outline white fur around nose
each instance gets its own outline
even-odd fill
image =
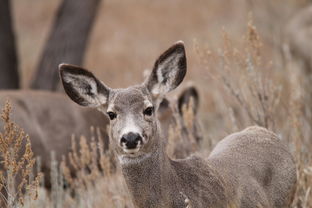
[[[137,125],[133,117],[133,115],[132,117],[131,115],[127,117],[126,120],[125,124],[122,130],[121,131],[121,135],[120,139],[123,135],[130,133],[130,132],[140,134],[138,135],[142,135],[142,131],[141,130]]]

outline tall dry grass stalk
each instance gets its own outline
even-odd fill
[[[222,31],[223,43],[222,48],[217,51],[213,51],[208,48],[200,48],[198,44],[194,45],[202,63],[208,70],[209,76],[220,83],[225,91],[218,92],[225,98],[224,102],[230,104],[228,114],[235,116],[230,116],[232,122],[233,130],[249,125],[259,125],[274,130],[276,122],[274,117],[276,113],[280,103],[281,87],[277,84],[273,82],[274,73],[272,67],[271,60],[267,61],[263,59],[262,52],[263,43],[250,17],[247,27],[247,33],[242,39],[237,42],[231,39],[227,32]],[[233,99],[228,99],[223,93],[229,93]],[[231,102],[234,99],[236,103]]]
[[[68,163],[64,156],[61,166],[65,177],[70,186],[76,190],[80,189],[85,189],[92,184],[95,180],[104,176],[109,176],[111,172],[111,162],[112,152],[109,150],[105,152],[104,149],[105,149],[102,136],[100,135],[100,131],[96,130],[97,136],[96,140],[95,132],[94,128],[91,128],[92,136],[90,145],[88,144],[85,137],[81,136],[79,141],[79,145],[77,145],[75,137],[72,137],[72,150],[68,156]],[[70,173],[70,167],[74,170],[76,176],[74,178]]]
[[[302,104],[299,100],[293,99],[291,105],[293,110],[291,115],[292,117],[292,126],[293,131],[291,135],[292,137],[292,144],[295,149],[295,155],[297,163],[297,181],[296,194],[294,198],[293,204],[292,208],[308,208],[312,207],[312,195],[311,191],[312,185],[312,159],[311,152],[312,146],[311,142],[306,144],[304,136],[304,126],[302,123]]]
[[[33,175],[35,160],[31,147],[29,136],[25,134],[25,132],[13,122],[11,120],[10,114],[12,109],[9,101],[7,101],[1,113],[1,118],[4,124],[3,130],[0,134],[0,158],[1,162],[0,167],[0,203],[2,207],[10,207],[8,208],[23,207],[25,199],[36,200],[38,196],[38,190],[41,173],[38,173],[34,178]]]

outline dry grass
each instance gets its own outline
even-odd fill
[[[0,135],[0,157],[1,161],[0,180],[0,205],[10,208],[24,206],[26,200],[36,200],[38,196],[38,190],[41,173],[38,173],[34,178],[33,171],[35,160],[31,147],[30,141],[28,135],[25,134],[23,130],[10,120],[11,106],[8,101],[2,111],[1,118],[4,123],[4,128]]]
[[[224,113],[223,118],[230,118],[227,127],[230,132],[236,131],[250,125],[255,125],[262,126],[275,131],[277,125],[281,128],[279,120],[280,116],[279,114],[284,112],[284,108],[280,108],[281,104],[281,93],[282,87],[281,83],[274,82],[276,74],[273,67],[272,60],[264,60],[263,52],[263,43],[250,17],[247,26],[247,31],[241,39],[235,40],[224,29],[222,32],[223,41],[221,49],[215,50],[205,47],[200,47],[198,43],[194,44],[202,65],[206,70],[208,76],[217,89],[214,94],[217,98],[218,102],[223,102],[218,108],[229,108],[227,109],[216,109]]]
[[[190,155],[195,152],[199,149],[200,141],[196,141],[195,136],[199,136],[202,137],[201,130],[200,126],[197,126],[197,129],[194,129],[197,124],[198,120],[197,116],[195,115],[193,110],[194,106],[194,101],[192,97],[189,102],[190,103],[185,103],[182,107],[182,117],[179,111],[177,105],[171,106],[173,111],[173,120],[170,124],[168,131],[168,136],[167,153],[170,158],[175,159],[179,159],[184,158]],[[194,130],[200,131],[195,135],[194,134]]]
[[[84,208],[100,208],[104,207],[129,208],[133,207],[130,200],[123,178],[119,170],[114,169],[112,165],[110,164],[112,155],[109,151],[104,153],[100,136],[95,139],[95,135],[92,140],[91,144],[87,144],[85,138],[81,137],[79,140],[79,145],[76,144],[76,141],[73,137],[72,150],[60,164],[55,160],[55,156],[53,152],[51,158],[51,179],[52,187],[50,191],[46,190],[42,185],[39,190],[38,198],[33,198],[26,203],[21,207],[31,208],[63,208],[61,207],[75,208],[79,207]],[[19,207],[21,206],[11,206],[14,207]]]
[[[228,134],[255,124],[270,128],[287,141],[296,159],[298,167],[298,182],[297,189],[292,208],[312,208],[312,196],[311,192],[312,182],[312,133],[310,121],[312,117],[305,109],[311,109],[311,103],[305,99],[311,96],[302,84],[309,81],[306,75],[301,73],[287,53],[284,60],[280,48],[283,41],[282,30],[288,19],[297,9],[305,5],[307,1],[281,0],[272,1],[232,0],[225,5],[221,0],[201,1],[195,4],[189,1],[167,1],[147,2],[142,0],[112,1],[107,0],[101,5],[100,12],[90,43],[85,63],[88,68],[97,69],[96,73],[112,87],[124,87],[141,81],[143,69],[150,68],[157,55],[177,39],[182,39],[186,42],[188,61],[188,78],[194,81],[200,90],[201,99],[199,115],[203,126],[204,140],[198,149],[200,154],[207,155],[217,142]],[[78,145],[73,143],[73,153],[60,164],[52,160],[53,189],[50,193],[40,188],[38,201],[26,200],[25,207],[128,207],[132,207],[124,182],[119,170],[109,166],[110,155],[103,154],[102,146],[95,137],[91,144],[87,144],[82,137]],[[17,35],[19,39],[23,82],[26,87],[36,62],[50,24],[52,15],[59,1],[48,1],[43,3],[33,0],[23,2],[15,0],[14,6]],[[182,127],[178,125],[171,130],[168,151],[173,156],[177,137],[173,134]],[[186,113],[185,124],[190,129],[193,121],[192,115]],[[78,179],[69,175],[70,168],[74,168],[77,172]],[[8,154],[7,149],[1,149],[2,154]],[[253,10],[253,20],[248,13]],[[32,13],[27,12],[29,7],[33,8]],[[28,158],[29,163],[33,165],[33,160]],[[11,183],[9,178],[5,183]]]

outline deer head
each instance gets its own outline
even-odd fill
[[[176,88],[180,84],[184,78],[186,73],[186,59],[184,46],[183,42],[177,42],[160,56],[155,63],[152,72],[142,84],[136,85],[123,89],[111,89],[94,76],[91,72],[76,66],[64,64],[59,65],[60,74],[65,91],[70,98],[79,105],[96,108],[107,115],[110,119],[110,128],[109,133],[113,147],[120,158],[139,158],[156,150],[161,141],[159,135],[160,131],[156,113],[160,103],[165,94]]]

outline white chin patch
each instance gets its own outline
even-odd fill
[[[145,153],[147,154],[143,154],[139,155],[135,154],[132,156],[131,154],[123,155],[118,156],[119,162],[122,165],[127,165],[136,164],[140,163],[148,158],[150,158],[152,154],[153,153]],[[137,156],[134,156],[135,155]]]
[[[138,147],[134,149],[129,149],[123,148],[123,151],[128,154],[134,154],[138,152],[139,152],[140,148],[141,147]]]

